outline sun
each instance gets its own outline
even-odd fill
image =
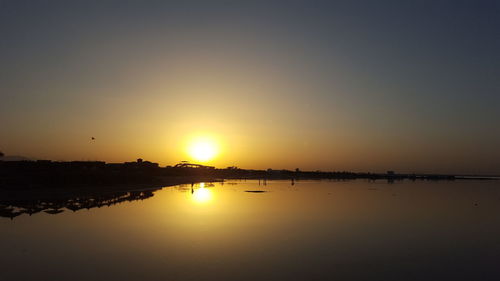
[[[205,162],[209,161],[213,159],[217,156],[218,152],[218,146],[216,142],[212,139],[207,137],[200,137],[195,139],[189,144],[188,149],[188,154],[195,160],[199,162]]]

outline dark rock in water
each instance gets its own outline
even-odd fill
[[[245,192],[256,193],[263,193],[268,191],[258,190],[245,190]]]
[[[46,210],[43,212],[50,214],[58,214],[64,212],[64,210],[60,209],[49,209],[51,210]]]

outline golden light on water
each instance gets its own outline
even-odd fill
[[[219,152],[219,148],[217,142],[213,138],[207,137],[197,137],[190,142],[188,146],[188,153],[193,160],[200,162],[206,162],[211,160],[215,158]]]
[[[204,187],[204,183],[201,183],[199,188],[193,191],[192,196],[193,201],[197,203],[206,203],[212,200],[213,197],[210,189]]]

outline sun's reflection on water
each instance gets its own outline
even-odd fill
[[[192,200],[196,203],[202,204],[210,202],[213,198],[213,195],[211,190],[205,187],[205,183],[200,183],[199,188],[195,189],[193,188],[191,194],[192,192]]]

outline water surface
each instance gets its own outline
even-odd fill
[[[407,181],[395,182],[354,180],[350,181],[295,181],[268,181],[265,186],[257,181],[236,181],[168,187],[150,192],[112,201],[101,196],[103,204],[87,205],[76,208],[59,203],[57,212],[40,211],[32,215],[22,214],[13,218],[0,218],[0,280],[277,280],[500,280],[500,185],[498,181]]]

